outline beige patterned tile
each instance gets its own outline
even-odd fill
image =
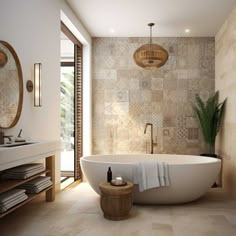
[[[191,90],[198,90],[199,88],[199,80],[195,79],[189,79],[188,82],[188,89]]]
[[[151,102],[152,100],[152,94],[151,90],[141,90],[141,95],[140,93],[141,97],[141,101],[144,102]]]
[[[152,90],[162,90],[163,88],[163,78],[152,78],[151,81],[151,86]]]
[[[129,103],[129,114],[132,115],[139,115],[141,112],[141,107],[140,103],[135,103],[131,102],[133,103]]]
[[[134,89],[136,90],[137,89],[138,91],[139,87],[139,79],[131,78],[129,81],[129,87],[131,90]]]
[[[152,102],[162,102],[163,100],[163,91],[161,90],[154,90],[156,91],[152,91]]]
[[[173,90],[177,89],[177,80],[175,79],[164,79],[164,89],[167,90]]]
[[[177,102],[177,91],[175,90],[164,90],[163,93],[163,99],[166,104],[168,102],[171,103]]]
[[[147,78],[148,79],[144,78],[143,80],[143,78],[139,80],[139,85],[140,89],[151,89],[151,80]]]
[[[127,102],[114,102],[112,105],[112,114],[115,115],[123,115],[128,114],[129,110],[129,103]]]
[[[113,94],[115,94],[115,101],[120,102],[129,102],[129,90],[117,90],[114,92],[113,90]],[[112,98],[112,94],[111,97],[109,98]]]
[[[132,103],[136,103],[141,102],[141,100],[140,91],[138,90],[130,90],[130,102]]]
[[[180,90],[187,90],[188,88],[188,79],[178,79],[177,82],[177,89]]]

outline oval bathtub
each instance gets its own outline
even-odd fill
[[[116,176],[122,176],[124,180],[132,181],[133,179],[132,175],[134,166],[139,162],[158,161],[167,163],[169,166],[169,175],[171,184],[167,187],[162,187],[145,190],[144,192],[139,192],[138,185],[135,185],[134,192],[134,203],[145,204],[173,204],[190,202],[199,198],[205,194],[211,187],[219,175],[221,167],[221,160],[219,159],[209,157],[185,155],[159,154],[129,154],[125,155],[101,155],[85,156],[81,158],[81,164],[83,172],[89,183],[96,192],[100,195],[99,182],[106,181],[107,171],[109,166],[112,168],[113,178]]]

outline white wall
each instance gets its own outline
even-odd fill
[[[24,86],[24,94],[22,112],[20,119],[16,126],[10,129],[5,130],[6,133],[16,136],[22,127],[22,136],[35,140],[60,140],[60,2],[56,0],[32,0],[34,1],[24,0],[19,1],[11,0],[1,0],[0,15],[0,39],[9,42],[17,53],[22,66]],[[33,106],[33,94],[28,93],[25,88],[26,81],[33,78],[33,65],[37,62],[42,62],[42,107],[38,108]],[[58,152],[56,165],[58,170],[59,160],[59,154]],[[57,181],[59,181],[59,173],[57,170]]]
[[[66,3],[62,0],[22,0],[18,1],[14,0],[1,0],[0,11],[0,40],[4,40],[11,44],[17,53],[21,63],[23,73],[24,89],[24,96],[21,116],[16,126],[3,132],[16,136],[21,128],[23,129],[22,135],[28,139],[37,140],[60,140],[60,23],[63,14],[65,23],[84,45],[84,90],[84,118],[85,124],[84,131],[84,149],[86,154],[90,154],[91,146],[91,78],[90,74],[91,66],[91,37]],[[27,80],[33,80],[33,65],[37,62],[42,62],[42,107],[38,108],[33,106],[33,94],[26,91],[25,86]],[[58,184],[60,180],[60,151],[56,156],[56,180]]]
[[[233,195],[236,200],[236,145],[235,147],[236,139],[236,118],[235,120],[236,112],[236,30],[236,7],[235,7],[217,34],[215,42],[216,44],[216,56],[215,63],[216,82],[215,87],[220,93],[220,97],[221,101],[227,97],[227,101],[223,125],[220,134],[218,138],[217,151],[223,159],[223,181],[224,190],[232,195]]]

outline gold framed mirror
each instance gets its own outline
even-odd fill
[[[10,128],[16,125],[19,119],[21,113],[23,100],[23,80],[22,71],[19,59],[15,51],[12,46],[8,43],[0,40],[0,128]]]

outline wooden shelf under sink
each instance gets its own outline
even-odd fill
[[[48,170],[44,170],[46,171],[43,171],[26,179],[17,180],[13,179],[15,180],[8,180],[4,179],[0,180],[0,194],[7,191],[20,185],[24,183],[34,179],[42,175],[51,172]]]
[[[36,194],[26,194],[28,195],[28,199],[27,199],[24,201],[11,208],[5,212],[0,214],[0,218],[1,218],[17,209],[18,208],[29,202],[37,197],[43,193],[51,189],[54,186],[51,186],[47,188]]]

